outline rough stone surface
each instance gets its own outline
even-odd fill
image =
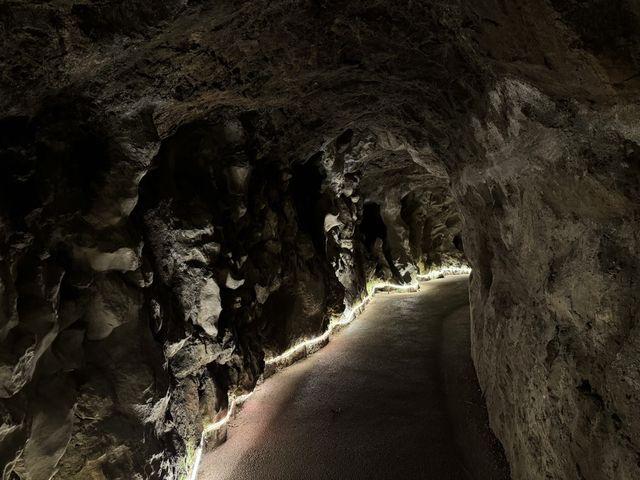
[[[249,480],[275,478],[282,480],[375,480],[431,478],[447,480],[510,480],[509,470],[502,448],[488,426],[486,410],[470,356],[469,339],[468,278],[465,274],[423,283],[419,292],[377,295],[359,319],[341,331],[323,350],[283,371],[261,384],[234,419],[225,444],[203,456],[197,480]],[[429,419],[427,428],[417,419]],[[405,328],[395,328],[401,322]]]
[[[476,133],[485,146],[492,168],[479,172],[474,168],[465,169],[460,187],[468,206],[483,222],[468,221],[466,243],[469,252],[475,252],[473,281],[474,355],[495,428],[513,458],[520,457],[513,465],[515,478],[636,478],[640,473],[640,454],[638,413],[640,405],[637,278],[639,270],[638,247],[640,164],[637,157],[639,108],[614,106],[596,110],[575,104],[565,106],[526,84],[508,80],[490,93],[493,103],[489,116],[476,124]],[[540,160],[531,166],[531,155]]]
[[[5,480],[177,478],[185,474],[203,425],[224,414],[228,394],[253,389],[268,357],[325,328],[330,318],[359,297],[372,277],[408,282],[418,270],[467,258],[472,266],[473,356],[493,427],[505,447],[515,479],[626,479],[640,477],[640,339],[638,329],[640,50],[640,7],[632,0],[404,1],[268,1],[124,0],[35,2],[10,0],[0,6],[0,465]]]

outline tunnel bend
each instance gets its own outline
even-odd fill
[[[504,446],[514,479],[576,478],[589,480],[638,478],[640,384],[637,380],[638,262],[638,31],[640,14],[634,2],[536,0],[425,2],[187,1],[113,0],[101,2],[10,2],[1,7],[3,73],[0,77],[0,417],[2,474],[12,479],[178,478],[188,470],[204,428],[229,411],[229,398],[251,391],[262,374],[265,359],[322,330],[348,305],[359,301],[375,276],[405,282],[441,263],[466,258],[470,265],[471,352],[493,430]],[[360,222],[366,205],[378,204],[386,232],[368,249]],[[306,181],[296,165],[313,166]]]

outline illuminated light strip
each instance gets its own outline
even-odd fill
[[[229,421],[234,415],[237,406],[241,406],[254,392],[250,392],[248,393],[234,397],[230,400],[226,415],[221,419],[204,427],[199,444],[197,448],[194,460],[189,477],[189,480],[197,480],[197,476],[205,444],[207,438],[212,432],[221,430]]]
[[[197,476],[202,456],[204,440],[204,431],[201,437],[200,443],[196,451],[194,462],[192,466],[191,471],[189,476],[189,480],[197,480]]]
[[[276,364],[283,361],[291,358],[300,353],[309,347],[314,347],[322,343],[328,339],[331,331],[331,326],[329,329],[319,336],[304,341],[290,348],[281,354],[275,357],[265,360],[265,365],[269,365]]]
[[[327,330],[321,335],[304,341],[289,349],[277,356],[266,360],[264,365],[274,365],[291,359],[312,347],[317,347],[328,340],[335,329],[350,324],[363,310],[377,292],[383,290],[406,291],[416,291],[420,288],[418,283],[402,285],[387,283],[380,283],[373,286],[370,292],[355,306],[347,306],[341,316],[336,318],[331,321]],[[230,398],[229,405],[226,415],[221,419],[204,427],[189,476],[189,480],[197,480],[198,471],[207,438],[214,432],[219,431],[226,426],[235,413],[236,407],[241,406],[254,392],[249,393]],[[316,351],[316,348],[310,352],[305,352],[303,358]]]
[[[462,266],[448,267],[441,269],[428,271],[426,274],[421,274],[417,275],[417,280],[431,280],[449,275],[456,275],[467,274],[471,273],[471,268],[465,265],[460,265]]]
[[[245,394],[235,397],[231,400],[229,408],[227,410],[227,414],[223,418],[212,424],[206,426],[203,431],[203,434],[207,435],[212,432],[218,430],[228,423],[229,420],[234,416],[236,407],[242,405],[254,392],[250,392]]]

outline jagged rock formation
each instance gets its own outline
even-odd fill
[[[0,151],[0,460],[6,480],[171,478],[183,474],[203,426],[225,411],[228,393],[250,390],[262,372],[264,358],[324,329],[331,316],[359,297],[372,276],[407,282],[420,268],[467,257],[472,266],[473,353],[494,429],[505,446],[515,479],[640,477],[640,399],[638,313],[639,57],[640,11],[634,2],[536,0],[428,2],[245,1],[241,2],[172,1],[30,2],[14,0],[1,4]]]

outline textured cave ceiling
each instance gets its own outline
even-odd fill
[[[205,425],[226,409],[229,394],[250,391],[264,369],[264,359],[325,328],[330,318],[361,297],[372,277],[406,283],[421,269],[466,260],[471,265],[472,353],[495,432],[505,447],[514,478],[632,479],[640,477],[640,331],[638,321],[640,138],[640,5],[633,0],[276,1],[114,0],[7,1],[0,5],[0,465],[6,480],[180,478]]]

